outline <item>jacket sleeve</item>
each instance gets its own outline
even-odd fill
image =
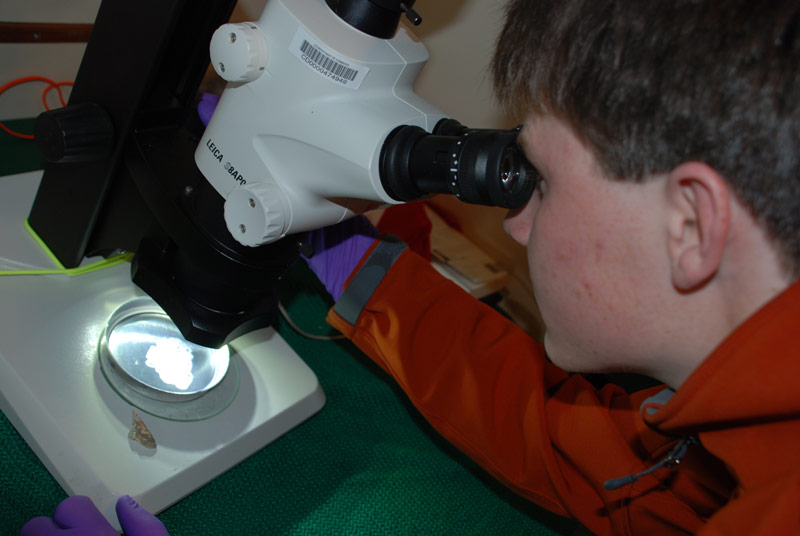
[[[604,480],[640,471],[652,453],[669,449],[669,439],[649,432],[638,415],[639,402],[653,392],[630,397],[614,386],[597,390],[581,376],[570,375],[547,361],[543,347],[512,323],[437,273],[427,262],[408,250],[379,241],[351,278],[341,299],[330,312],[327,321],[346,335],[399,383],[413,404],[442,435],[515,492],[560,515],[576,518],[596,534],[613,533],[609,507],[625,493],[602,490]]]

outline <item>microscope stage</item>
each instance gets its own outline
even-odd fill
[[[238,370],[238,389],[226,409],[203,420],[173,420],[152,414],[171,414],[134,407],[118,395],[100,371],[97,348],[107,322],[118,306],[145,295],[130,280],[130,265],[124,263],[80,276],[54,275],[0,275],[0,407],[68,495],[88,495],[115,527],[119,527],[113,507],[118,497],[128,493],[149,511],[160,512],[316,413],[324,404],[324,395],[313,372],[271,328],[253,332],[231,342],[231,360]],[[23,226],[41,177],[41,171],[2,178],[0,182],[0,269],[52,268],[51,262]],[[153,441],[141,441],[141,430],[147,430]]]

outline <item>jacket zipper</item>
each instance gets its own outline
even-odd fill
[[[663,467],[673,467],[679,464],[687,451],[690,445],[697,443],[697,439],[692,436],[687,436],[680,440],[661,461],[641,472],[607,480],[603,485],[604,489],[610,491],[617,490],[633,483],[643,476],[650,474]]]

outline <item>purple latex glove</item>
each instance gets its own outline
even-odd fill
[[[363,216],[358,216],[328,227],[309,232],[306,241],[313,249],[315,254],[306,260],[309,266],[323,284],[336,302],[344,292],[342,287],[366,252],[380,235],[379,231]]]
[[[52,517],[35,517],[23,526],[19,536],[120,536],[117,532],[99,511],[87,496],[72,496],[61,502],[57,507]],[[139,505],[132,497],[126,495],[119,498],[116,504],[116,512],[122,528],[127,536],[168,536],[168,532],[160,520]]]
[[[203,125],[207,126],[220,99],[220,96],[203,92],[197,107],[198,115]]]

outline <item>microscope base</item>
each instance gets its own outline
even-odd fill
[[[154,416],[130,405],[111,388],[99,368],[97,348],[105,325],[115,308],[144,294],[130,282],[130,266],[125,263],[81,276],[51,275],[0,276],[0,408],[68,495],[88,495],[114,526],[119,527],[113,507],[118,497],[128,493],[154,514],[162,511],[310,417],[324,406],[324,394],[315,375],[271,327],[247,334],[230,344],[241,375],[238,392],[226,410],[205,420],[182,422]],[[41,177],[41,171],[3,178],[0,184],[0,269],[53,266],[23,226]],[[151,433],[157,446],[150,449],[128,437],[134,409]]]

